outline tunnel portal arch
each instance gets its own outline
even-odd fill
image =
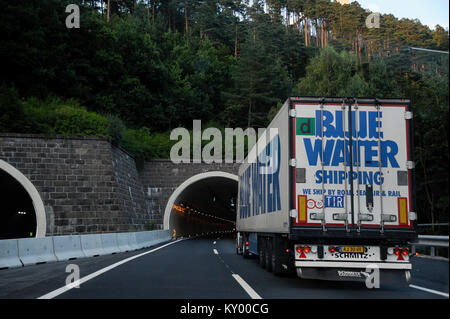
[[[199,182],[209,179],[214,179],[220,178],[228,180],[236,183],[236,186],[239,180],[237,175],[221,171],[209,171],[211,172],[200,173],[193,176],[189,178],[179,185],[171,195],[168,200],[167,204],[165,208],[163,222],[163,228],[166,230],[172,229],[171,228],[170,222],[173,211],[173,207],[177,200],[180,196],[184,192],[190,187]]]
[[[32,183],[27,177],[14,167],[6,162],[0,159],[0,169],[8,174],[18,182],[23,187],[30,197],[32,201],[33,206],[36,219],[36,233],[35,237],[45,237],[46,233],[46,217],[44,204],[38,191]]]

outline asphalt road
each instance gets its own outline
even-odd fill
[[[14,269],[0,270],[0,298],[37,298],[41,297],[86,299],[93,298],[139,298],[162,299],[247,299],[252,298],[275,299],[434,299],[447,299],[449,294],[448,261],[433,260],[424,258],[413,258],[412,287],[406,287],[383,285],[378,289],[367,289],[364,284],[353,282],[336,282],[312,280],[306,280],[291,276],[277,277],[260,267],[256,258],[247,259],[235,254],[234,242],[230,239],[200,238],[168,243],[138,251],[69,261],[37,265]],[[65,267],[69,264],[79,265],[81,281],[80,288],[64,289],[67,275]]]

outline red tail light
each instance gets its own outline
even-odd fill
[[[330,246],[328,249],[330,253],[334,253],[336,250],[334,246]]]
[[[302,246],[298,246],[297,245],[296,250],[298,253],[302,253],[303,251],[303,247]]]
[[[245,243],[246,246],[249,246],[249,242],[247,240]]]
[[[402,254],[405,256],[409,254],[409,250],[406,248],[405,247],[402,251]]]
[[[309,246],[305,246],[303,250],[304,250],[305,253],[309,253],[311,250],[311,248]]]
[[[394,253],[396,255],[400,255],[401,251],[399,248],[395,248]]]

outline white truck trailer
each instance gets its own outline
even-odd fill
[[[392,282],[409,284],[411,266],[408,242],[417,239],[414,187],[414,167],[412,147],[412,114],[410,101],[406,99],[331,98],[292,97],[287,100],[240,167],[237,219],[236,223],[237,253],[244,256],[257,255],[261,266],[276,274],[295,271],[299,277],[313,279],[363,281],[377,269],[382,282]]]

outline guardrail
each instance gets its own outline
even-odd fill
[[[421,226],[449,226],[449,223],[438,223],[432,224],[434,223],[429,223],[427,224],[420,224],[416,225],[420,227]]]
[[[152,231],[119,233],[94,234],[59,236],[53,236],[37,238],[25,238],[0,240],[0,269],[20,267],[29,265],[57,261],[61,261],[116,253],[136,250],[149,247],[163,242],[168,241],[172,238],[169,230],[156,230]]]
[[[430,247],[430,255],[434,257],[435,255],[436,257],[436,247],[450,248],[449,247],[449,236],[442,236],[424,235],[420,235],[419,234],[417,242],[412,242],[411,245],[412,253],[416,253],[416,247],[419,246],[426,247]]]

